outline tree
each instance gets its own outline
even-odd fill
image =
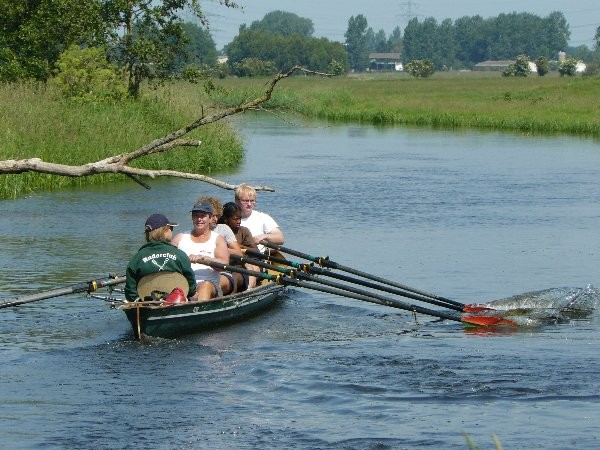
[[[138,96],[141,83],[144,79],[162,80],[169,77],[173,70],[176,57],[185,57],[184,45],[186,41],[180,16],[183,11],[191,11],[193,15],[202,20],[203,16],[198,0],[166,0],[151,2],[144,0],[105,0],[104,5],[105,19],[109,25],[111,41],[113,49],[112,58],[125,68],[128,80],[128,89],[131,96]]]
[[[255,21],[250,25],[249,29],[275,34],[279,34],[285,36],[290,36],[294,34],[298,34],[306,38],[312,37],[314,32],[314,26],[312,20],[305,18],[303,18],[293,13],[281,11],[278,10],[268,13],[259,21]]]
[[[50,77],[60,54],[72,45],[101,46],[106,43],[105,23],[102,17],[102,0],[47,0],[25,1],[0,0],[0,48],[5,50],[0,58],[5,61],[10,61],[11,67],[10,75],[20,78],[28,78],[45,81]]]
[[[366,18],[360,14],[359,15],[350,17],[347,30],[344,35],[346,39],[346,49],[348,56],[349,67],[355,71],[363,72],[368,65],[368,52],[366,34],[368,25]]]
[[[217,54],[216,45],[208,30],[190,22],[182,23],[183,34],[185,39],[184,50],[184,55],[176,59],[174,65],[176,70],[182,68],[185,64],[190,64],[198,66],[215,66],[217,62]]]
[[[388,48],[390,52],[402,53],[403,45],[402,37],[402,33],[400,27],[396,26],[388,38]]]
[[[83,49],[73,44],[68,50],[62,53],[57,64],[59,72],[50,82],[58,86],[65,98],[75,98],[86,101],[119,100],[125,97],[127,93],[119,69],[106,61],[104,49],[89,47]]]
[[[344,62],[345,70],[346,53],[342,45],[336,42],[331,42],[326,39],[306,38],[298,34],[288,36],[271,34],[267,32],[243,28],[226,48],[227,54],[232,72],[239,76],[248,76],[264,74],[263,69],[271,67],[279,71],[283,71],[287,68],[295,65],[308,67],[312,70],[326,72],[330,64],[334,61],[340,63]],[[251,67],[260,71],[249,70],[248,62],[252,62]],[[261,61],[260,66],[257,61]]]

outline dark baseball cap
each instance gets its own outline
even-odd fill
[[[170,226],[174,227],[179,225],[176,223],[171,223],[165,215],[161,214],[153,214],[149,216],[145,223],[145,231],[152,231],[165,226]]]

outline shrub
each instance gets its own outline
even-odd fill
[[[333,75],[342,75],[345,71],[345,65],[342,63],[334,59],[330,63],[328,67],[328,73],[332,74]]]
[[[245,58],[241,61],[234,64],[233,69],[234,74],[241,76],[246,76],[250,77],[257,76],[270,76],[277,73],[277,67],[273,61],[266,61],[256,58]]]
[[[86,101],[94,101],[117,100],[124,98],[127,94],[127,88],[121,73],[117,67],[107,62],[104,50],[100,48],[82,48],[74,45],[61,54],[57,63],[58,73],[50,82],[55,85],[61,90],[62,95],[66,98],[80,99]]]
[[[539,76],[543,76],[547,74],[549,70],[549,59],[543,56],[540,56],[536,61],[535,60],[537,68],[537,72]]]
[[[575,76],[576,74],[577,60],[573,58],[567,58],[566,60],[561,63],[558,70],[561,76]]]
[[[517,56],[515,63],[510,65],[503,71],[502,75],[506,77],[512,77],[510,76],[521,77],[527,77],[530,72],[529,63],[529,59],[527,55],[523,54]]]
[[[406,64],[405,70],[412,76],[416,78],[426,78],[432,75],[435,71],[434,65],[432,61],[425,59],[419,60],[413,60]]]

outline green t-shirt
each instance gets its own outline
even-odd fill
[[[145,276],[163,271],[181,273],[187,279],[189,287],[189,296],[195,294],[197,287],[195,277],[188,255],[184,252],[168,242],[164,241],[156,241],[145,243],[131,259],[126,270],[126,282],[124,291],[126,299],[132,301],[138,298],[137,285],[140,279]]]

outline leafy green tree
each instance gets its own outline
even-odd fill
[[[296,65],[307,67],[313,70],[326,72],[332,61],[342,62],[346,60],[346,51],[340,43],[331,42],[326,39],[306,38],[298,34],[286,36],[245,28],[239,33],[226,48],[229,64],[235,74],[242,76],[253,76],[257,71],[247,70],[243,66],[237,65],[246,59],[259,60],[265,62],[272,62],[278,71],[286,71]]]
[[[360,72],[365,70],[368,65],[368,51],[366,34],[368,25],[367,20],[361,13],[360,15],[350,17],[347,30],[344,35],[346,39],[346,48],[348,56],[348,60],[349,66],[352,70]]]
[[[396,26],[388,38],[388,51],[391,52],[402,53],[403,47],[402,36],[402,32],[399,26]]]
[[[591,51],[587,45],[582,45],[575,47],[567,47],[566,53],[570,55],[575,59],[583,61],[587,63],[593,61],[594,54],[592,50]]]
[[[208,30],[190,22],[182,23],[182,27],[185,40],[184,47],[184,54],[175,60],[175,69],[180,68],[187,64],[202,66],[207,66],[214,67],[217,63],[217,54],[216,45]]]
[[[62,53],[57,63],[58,73],[50,82],[58,86],[65,98],[76,99],[87,101],[119,100],[127,96],[127,90],[120,70],[114,65],[107,62],[105,51],[100,48],[81,48],[75,44]]]
[[[4,49],[2,58],[10,63],[10,67],[5,71],[15,76],[45,81],[50,77],[60,54],[72,45],[102,46],[106,41],[106,29],[102,14],[102,0],[40,0],[26,1],[0,0],[0,48]]]
[[[294,34],[298,34],[306,38],[312,37],[314,32],[314,26],[312,20],[301,17],[293,13],[276,10],[266,14],[260,21],[253,21],[248,29],[286,36],[290,36]]]
[[[145,0],[104,0],[104,9],[106,20],[110,25],[112,46],[115,50],[112,56],[120,65],[124,66],[128,80],[128,88],[130,95],[137,96],[143,79],[162,80],[169,77],[173,71],[175,62],[178,57],[185,57],[184,45],[186,41],[182,24],[181,13],[187,10],[200,19],[204,17],[200,8],[199,0],[164,0],[152,2]]]
[[[488,59],[488,47],[489,25],[481,16],[473,16],[471,17],[465,16],[458,19],[454,22],[454,26],[455,40],[457,48],[456,59],[462,63],[466,67],[470,67],[478,62],[484,61]]]
[[[433,62],[429,60],[425,59],[419,60],[413,60],[406,64],[405,69],[410,75],[416,78],[426,78],[430,76],[435,72],[435,68]]]

